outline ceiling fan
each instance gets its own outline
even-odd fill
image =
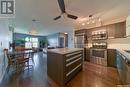
[[[60,6],[61,14],[60,15],[54,18],[54,20],[56,20],[60,19],[63,14],[66,14],[68,18],[75,19],[75,21],[78,17],[74,15],[69,14],[66,12],[64,0],[58,0],[59,8]]]

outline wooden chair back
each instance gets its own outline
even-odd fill
[[[15,51],[24,51],[25,49],[25,47],[20,46],[16,46],[15,49]]]

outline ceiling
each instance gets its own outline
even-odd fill
[[[16,4],[16,12],[15,17],[14,19],[10,19],[10,25],[15,27],[15,30],[16,32],[27,33],[31,31],[35,32],[35,34],[42,35],[46,35],[58,32],[69,31],[73,29],[74,29],[75,23],[77,21],[70,19],[69,19],[64,16],[60,19],[56,21],[53,20],[53,18],[57,16],[61,13],[58,5],[57,0],[15,0]],[[119,19],[125,19],[128,15],[130,12],[130,4],[129,6],[130,0],[65,0],[66,9],[68,12],[69,13],[76,15],[80,17],[86,17],[91,14],[97,15],[101,17],[103,22],[106,22]],[[36,22],[32,22],[32,18],[33,19],[39,20]]]

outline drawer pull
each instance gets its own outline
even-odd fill
[[[83,58],[81,57],[77,59],[67,64],[66,63],[66,67],[67,67],[76,62],[80,60],[81,59]]]
[[[77,66],[69,72],[66,74],[66,78],[67,77],[77,69],[83,64],[80,64]]]
[[[67,57],[77,54],[81,53],[83,51],[78,51],[80,52],[70,53],[72,54],[67,54],[66,57]]]
[[[68,62],[72,60],[82,56],[82,54],[75,56],[66,60],[66,62]]]

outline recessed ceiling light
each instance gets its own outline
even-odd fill
[[[86,23],[82,23],[83,27],[85,24]]]
[[[100,22],[101,20],[99,17],[98,21]]]
[[[92,22],[93,23],[95,23],[94,19]]]
[[[67,34],[69,33],[65,33],[63,34]]]
[[[90,24],[90,22],[87,22],[87,24]]]

